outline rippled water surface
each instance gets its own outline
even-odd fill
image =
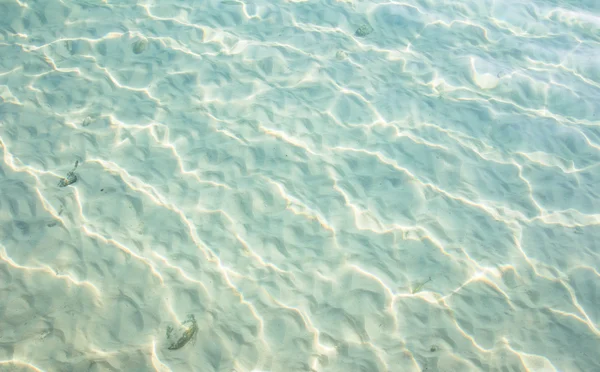
[[[217,371],[221,372],[536,371],[600,371],[600,187],[600,2],[592,1],[237,1],[0,0],[0,371]]]

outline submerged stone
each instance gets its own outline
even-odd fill
[[[171,341],[170,346],[168,346],[168,350],[176,350],[181,348],[187,344],[190,340],[194,339],[198,331],[198,326],[194,316],[190,314],[187,320],[182,323],[180,327],[176,330],[170,326],[167,329],[166,335],[168,340]]]
[[[356,36],[360,37],[364,37],[368,35],[374,31],[374,29],[368,24],[363,24],[356,30],[355,35]]]
[[[145,39],[141,39],[133,43],[132,49],[134,54],[140,54],[147,49],[148,43],[149,42]]]

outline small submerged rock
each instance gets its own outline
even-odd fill
[[[364,37],[368,35],[374,31],[374,29],[368,24],[363,24],[356,30],[355,35],[356,36],[360,37]]]
[[[167,329],[166,334],[167,338],[170,342],[170,345],[168,347],[169,350],[176,350],[181,348],[187,344],[190,340],[194,339],[198,331],[198,326],[196,321],[194,315],[190,314],[187,320],[182,323],[180,327],[176,330],[170,326]]]
[[[143,38],[134,42],[132,46],[132,50],[134,54],[140,54],[146,50],[148,46],[148,42],[147,39]]]

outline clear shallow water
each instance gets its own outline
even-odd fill
[[[600,7],[595,1],[561,2],[296,2],[176,1],[153,3],[85,1],[7,1],[0,2],[0,178],[0,368],[11,370],[84,371],[88,370],[231,371],[600,371],[596,355],[600,345],[599,279],[600,169]],[[78,181],[62,188],[57,186],[72,170]]]

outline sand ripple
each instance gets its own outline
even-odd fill
[[[227,1],[189,2],[9,0],[0,3],[0,371],[49,371],[590,371],[599,370],[600,326],[599,298],[600,182],[600,18],[595,0],[567,7],[554,2],[489,2]],[[56,186],[61,179],[75,179],[64,187]]]

